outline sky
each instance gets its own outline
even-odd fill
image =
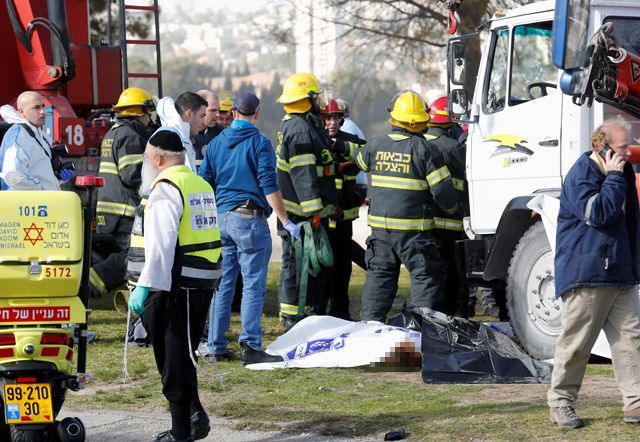
[[[182,5],[185,9],[200,11],[205,11],[209,9],[215,9],[220,8],[230,10],[237,12],[246,12],[259,10],[267,6],[268,2],[267,0],[158,0],[161,8],[171,10],[178,4]]]

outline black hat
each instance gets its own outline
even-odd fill
[[[180,136],[171,130],[161,128],[154,133],[150,138],[149,141],[150,144],[155,147],[165,151],[180,152],[184,152],[185,150]]]
[[[255,114],[259,108],[260,102],[257,96],[252,93],[248,92],[238,92],[233,100],[233,110],[237,110],[239,112],[243,115],[247,116]]]

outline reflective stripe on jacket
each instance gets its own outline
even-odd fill
[[[338,205],[343,211],[343,221],[355,220],[359,215],[359,209],[362,205],[362,197],[358,194],[356,186],[356,177],[359,170],[355,164],[355,160],[360,147],[367,142],[352,134],[341,131],[339,131],[334,146],[334,155],[337,163],[354,162],[353,167],[348,167],[341,173],[336,173],[336,187],[338,198]]]
[[[459,210],[454,214],[448,214],[438,208],[436,212],[435,224],[437,229],[445,230],[464,231],[462,220],[464,216],[468,215],[468,193],[467,184],[465,178],[466,145],[455,140],[451,135],[447,128],[432,126],[424,136],[429,142],[436,147],[441,154],[452,176],[452,181],[458,197]]]
[[[122,119],[112,127],[102,140],[99,174],[105,181],[105,186],[98,189],[98,194],[96,211],[97,231],[101,233],[108,233],[112,232],[119,218],[123,216],[133,218],[140,199],[138,192],[141,182],[141,174],[144,151],[148,136],[145,126],[136,119]]]
[[[368,194],[370,203],[368,223],[371,227],[389,230],[418,231],[432,230],[435,226],[434,216],[438,207],[448,214],[454,214],[458,208],[457,198],[450,173],[439,152],[420,135],[395,127],[391,133],[375,137],[362,147],[356,157],[356,163],[364,170],[371,173]]]
[[[331,152],[331,142],[317,117],[311,113],[287,115],[283,118],[278,136],[279,142],[276,152],[277,160],[277,173],[278,185],[282,193],[286,211],[291,215],[307,218],[311,217],[318,212],[324,217],[334,213],[337,199],[335,183],[334,161]]]

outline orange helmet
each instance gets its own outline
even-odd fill
[[[336,99],[331,98],[327,105],[323,106],[320,110],[321,114],[328,115],[332,114],[336,114],[342,117],[345,113],[344,105]]]
[[[448,108],[448,97],[444,96],[438,98],[432,102],[429,108],[430,122],[432,124],[450,124],[451,122],[450,116]]]

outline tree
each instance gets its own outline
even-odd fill
[[[98,45],[102,41],[107,41],[109,28],[109,11],[111,14],[111,43],[115,45],[119,45],[120,31],[119,9],[117,0],[89,0],[90,22],[90,40],[93,45]],[[126,25],[127,33],[131,36],[135,36],[144,39],[148,38],[150,33],[150,26],[154,16],[150,13],[139,13],[127,12],[126,17]]]
[[[449,1],[421,0],[324,0],[324,6],[320,6],[318,1],[307,1],[302,7],[299,0],[295,0],[299,13],[306,14],[325,22],[337,25],[337,42],[348,38],[352,53],[356,58],[363,52],[369,54],[375,52],[383,56],[377,59],[382,64],[391,59],[398,60],[413,69],[421,77],[437,74],[444,64],[443,52],[448,39],[448,9],[443,5]],[[460,21],[459,32],[465,34],[474,31],[482,22],[486,21],[497,8],[509,8],[529,3],[536,0],[465,0],[459,9]],[[479,42],[476,47],[470,47],[468,63],[468,88],[472,89],[480,59]]]

